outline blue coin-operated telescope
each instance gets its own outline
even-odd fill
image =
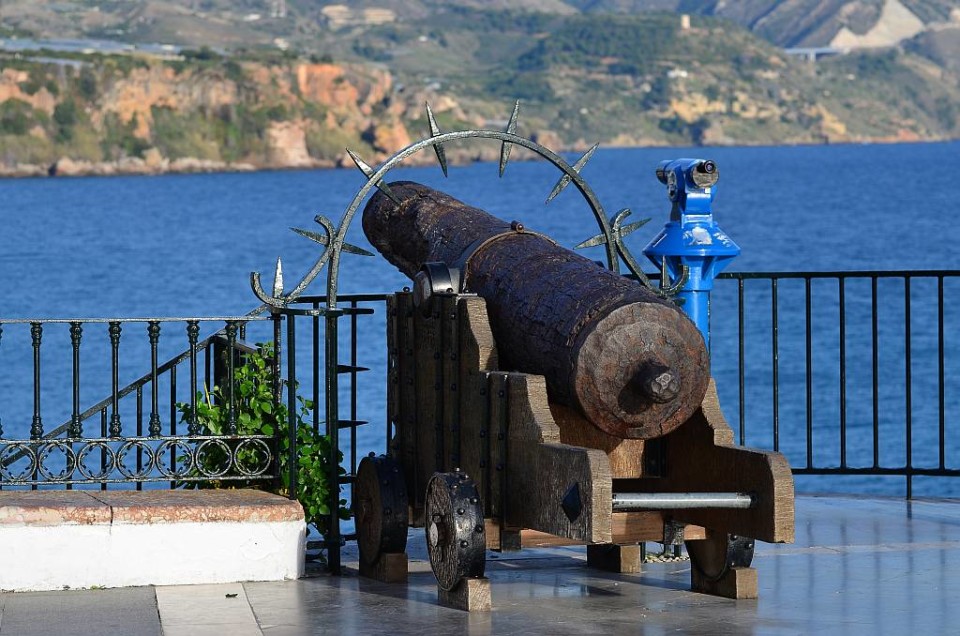
[[[667,186],[667,194],[673,205],[670,220],[659,234],[645,247],[644,254],[664,271],[674,285],[679,283],[684,275],[684,267],[688,269],[687,277],[677,294],[683,301],[682,307],[700,330],[709,349],[709,294],[713,287],[713,280],[740,252],[739,246],[730,239],[714,221],[711,206],[716,193],[719,171],[715,161],[685,158],[663,161],[659,164],[656,171],[657,178]]]

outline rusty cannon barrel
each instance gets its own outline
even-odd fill
[[[692,322],[674,305],[640,284],[608,270],[515,223],[510,224],[434,189],[412,182],[396,182],[388,185],[399,204],[379,191],[370,199],[363,213],[363,228],[368,239],[391,263],[413,279],[427,263],[441,263],[460,271],[464,288],[485,298],[502,368],[545,376],[551,400],[578,410],[596,427],[616,437],[646,439],[663,436],[686,421],[702,402],[709,378],[709,360],[702,336]]]

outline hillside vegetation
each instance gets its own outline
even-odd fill
[[[11,169],[29,174],[46,172],[48,168],[65,175],[76,172],[121,172],[214,170],[228,168],[333,166],[347,146],[370,155],[383,154],[409,143],[405,128],[391,109],[392,79],[385,71],[363,67],[280,59],[268,61],[224,59],[206,51],[185,61],[145,60],[122,56],[77,56],[76,66],[33,60],[6,61],[0,74],[0,160]]]
[[[177,58],[38,50],[0,53],[0,162],[8,173],[39,174],[53,164],[58,173],[144,171],[335,165],[345,161],[345,146],[374,162],[428,132],[423,104],[429,100],[443,129],[504,125],[514,99],[524,102],[521,134],[533,135],[555,148],[582,148],[595,142],[611,145],[688,144],[763,144],[960,138],[960,20],[946,0],[902,0],[932,26],[894,46],[860,50],[811,62],[793,57],[756,33],[812,3],[799,0],[726,3],[691,0],[528,0],[508,3],[428,0],[361,2],[337,8],[312,0],[286,0],[284,16],[269,14],[275,0],[156,0],[55,3],[4,0],[0,34],[40,38],[53,34],[171,44],[186,47]],[[818,29],[833,38],[843,27],[866,37],[892,1],[831,2],[817,2],[819,16],[844,14],[843,21],[820,19]],[[462,150],[457,159],[485,157],[496,149]],[[817,30],[809,27],[789,43],[809,43]],[[693,13],[688,25],[669,9]]]

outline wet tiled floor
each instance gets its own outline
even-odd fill
[[[907,634],[960,634],[960,501],[913,501],[835,497],[799,497],[797,501],[797,542],[792,545],[758,545],[754,565],[759,573],[760,599],[736,601],[689,593],[689,561],[647,564],[642,574],[614,575],[587,569],[584,547],[529,549],[510,555],[490,555],[486,572],[492,583],[493,611],[471,614],[438,605],[436,584],[423,557],[422,538],[412,535],[410,580],[407,585],[386,585],[357,577],[354,568],[342,577],[317,576],[289,582],[10,594],[0,594],[0,636],[40,634],[145,634],[186,635],[413,634],[420,636],[446,634]],[[356,552],[348,548],[344,562],[355,565]]]

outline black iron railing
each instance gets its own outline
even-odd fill
[[[139,486],[152,482],[277,479],[277,440],[267,436],[199,435],[188,414],[196,410],[197,391],[231,377],[245,341],[273,342],[275,377],[311,397],[313,430],[329,435],[343,463],[331,462],[332,476],[344,489],[331,495],[348,500],[360,453],[386,449],[387,427],[363,425],[385,415],[386,373],[385,294],[340,295],[337,309],[326,308],[326,297],[303,297],[269,317],[72,320],[0,320],[0,388],[5,388],[0,417],[9,409],[11,376],[20,375],[32,403],[24,405],[19,436],[5,437],[0,419],[0,487],[124,483]],[[960,271],[906,272],[733,273],[722,275],[712,296],[712,365],[724,409],[742,444],[785,452],[797,475],[844,477],[892,476],[905,479],[907,497],[913,497],[915,477],[960,477],[960,432],[949,417],[960,408],[960,393],[953,378],[960,377],[960,290]],[[339,568],[338,546],[355,535],[340,530],[336,502],[331,499],[330,531],[325,539],[333,569]],[[47,336],[60,329],[53,352],[67,371],[52,379],[46,376]],[[46,430],[50,403],[68,408],[58,427]],[[108,396],[82,411],[81,386]],[[296,492],[297,447],[290,449],[290,493]],[[211,469],[203,454],[229,455],[231,464]],[[144,369],[148,373],[121,384],[120,369]],[[22,340],[21,355],[8,355],[10,340]],[[200,325],[216,326],[216,333],[200,340]],[[238,459],[244,455],[259,458],[255,471]],[[960,485],[952,479],[945,493],[960,497]],[[244,337],[243,329],[262,328],[260,338]],[[99,332],[100,347],[88,346],[89,334]],[[42,388],[52,383],[62,390],[49,397]],[[193,405],[184,418],[183,403]]]
[[[960,430],[947,417],[960,405],[957,374],[960,369],[960,271],[847,271],[837,272],[730,273],[721,275],[712,297],[712,358],[722,402],[743,444],[766,447],[786,453],[797,475],[861,476],[897,476],[905,478],[907,498],[914,496],[914,477],[960,477]],[[955,483],[934,493],[960,496]]]
[[[375,331],[371,325],[361,326],[360,317],[380,313],[382,325],[386,298],[385,294],[356,294],[338,296],[338,309],[329,309],[326,296],[302,296],[278,313],[285,322],[286,370],[285,381],[288,387],[309,388],[310,400],[313,404],[312,423],[315,432],[321,432],[330,438],[333,457],[329,462],[329,482],[339,484],[340,489],[332,489],[326,533],[322,545],[327,548],[328,568],[336,574],[340,569],[339,547],[346,541],[355,539],[355,533],[342,531],[340,525],[341,498],[349,502],[350,489],[355,478],[360,448],[383,451],[386,447],[383,433],[361,428],[370,421],[361,418],[359,379],[372,368],[385,369],[385,325]],[[366,408],[368,412],[384,411],[384,407],[369,402],[385,399],[385,374],[374,378],[365,386]],[[361,366],[361,342],[367,357],[376,359]],[[367,430],[368,434],[363,442],[358,438],[358,430]],[[309,351],[306,365],[299,353]],[[291,474],[291,483],[295,483],[295,475]],[[293,413],[292,403],[288,408]]]
[[[953,378],[960,377],[960,302],[960,271],[849,271],[833,272],[727,273],[717,283],[712,302],[712,359],[722,405],[742,444],[785,452],[797,475],[833,477],[888,477],[904,479],[907,497],[914,497],[914,477],[960,477],[960,429],[951,423],[949,413],[960,412],[960,390]],[[350,362],[338,368],[349,380],[339,392],[349,406],[338,429],[350,429],[344,445],[347,484],[356,470],[358,442],[358,408],[367,408],[365,416],[382,411],[379,404],[358,405],[357,386],[367,398],[382,399],[384,378],[376,372],[366,384],[358,385],[357,336],[382,348],[382,334],[370,334],[368,327],[359,327],[355,310],[350,318],[349,339]],[[348,296],[354,311],[360,303],[380,314],[383,295]],[[893,484],[878,488],[862,479],[849,487],[870,494],[892,494]],[[960,497],[960,483],[951,480],[928,492]],[[312,329],[314,368],[319,368],[318,355],[322,330],[316,321]],[[821,479],[806,488],[831,491],[835,482]],[[366,436],[376,438],[376,449],[386,448],[380,427]],[[382,369],[385,363],[381,358],[363,361],[367,368]],[[323,298],[306,299],[318,308]]]
[[[8,392],[0,413],[13,411],[16,427],[11,438],[0,426],[0,487],[76,486],[83,484],[122,484],[140,489],[150,482],[166,482],[171,485],[207,481],[275,481],[275,440],[269,435],[237,435],[234,420],[217,436],[204,429],[197,417],[198,395],[207,397],[215,384],[224,385],[228,401],[234,402],[232,374],[240,355],[252,349],[242,343],[248,325],[265,319],[248,315],[243,317],[130,319],[126,318],[0,320],[0,371],[13,386],[27,367],[32,371],[28,389],[33,404],[17,412],[16,400]],[[108,396],[81,411],[81,394],[93,391]],[[148,373],[122,385],[121,372],[128,369],[142,370],[147,365]],[[180,350],[161,364],[160,350]],[[44,424],[53,416],[63,423],[48,431]],[[201,329],[213,325],[216,332],[200,340]],[[68,403],[70,414],[58,415]]]
[[[148,484],[176,487],[201,482],[280,486],[280,427],[274,435],[237,434],[237,407],[242,386],[230,381],[238,367],[255,350],[244,342],[269,342],[275,405],[286,396],[290,417],[286,493],[295,497],[300,453],[296,436],[300,394],[310,397],[313,430],[330,436],[337,459],[331,465],[331,480],[348,490],[333,497],[348,496],[361,448],[381,448],[382,434],[370,433],[366,441],[358,441],[357,429],[368,422],[359,418],[361,407],[357,380],[369,367],[359,366],[360,349],[374,350],[385,360],[383,341],[385,329],[362,328],[358,318],[385,304],[385,294],[341,296],[339,309],[329,310],[325,297],[303,297],[268,316],[208,318],[0,320],[0,385],[5,399],[0,405],[0,418],[7,416],[7,436],[0,419],[0,488],[72,487],[86,485],[142,488]],[[197,415],[198,400],[221,399],[231,415],[221,434],[211,435]],[[332,500],[327,544],[338,545],[354,536],[340,534],[337,500]],[[91,393],[108,396],[83,410],[81,395]],[[146,368],[147,373],[128,382],[121,382],[122,371]],[[201,326],[217,328],[210,336],[200,340]],[[63,423],[49,431],[44,423],[52,418]],[[372,393],[384,394],[383,382],[375,382]],[[24,397],[32,406],[17,404],[16,394]],[[176,351],[161,363],[163,349]],[[341,445],[346,471],[338,466]],[[259,326],[257,339],[245,332]],[[17,384],[27,368],[33,372]],[[50,416],[66,408],[69,413]],[[219,385],[219,399],[212,390]]]

